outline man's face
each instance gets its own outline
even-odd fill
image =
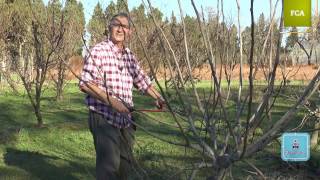
[[[116,19],[112,21],[110,25],[111,27],[111,39],[115,44],[122,43],[128,38],[131,32],[130,30],[129,23],[126,17],[117,17]]]

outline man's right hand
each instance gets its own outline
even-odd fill
[[[120,106],[117,108],[116,109],[119,113],[123,113],[128,114],[131,112],[129,110],[126,106],[122,105],[124,104],[120,102]]]
[[[93,82],[88,82],[90,83],[87,83],[83,86],[81,86],[81,90],[86,93],[95,98],[98,99],[103,102],[107,105],[111,105],[117,112],[122,113],[126,113],[126,114],[130,113],[129,109],[121,102],[117,99],[107,94],[102,90]]]
[[[130,113],[129,109],[121,102],[117,100],[111,102],[111,105],[117,112],[121,113],[125,113],[126,114]]]

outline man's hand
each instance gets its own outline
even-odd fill
[[[155,104],[158,109],[162,109],[163,107],[166,103],[164,99],[161,95],[161,94],[156,91],[153,86],[150,86],[147,90],[147,94],[154,98],[155,100],[156,98],[155,103]]]
[[[163,107],[166,103],[164,99],[162,97],[158,97],[156,101],[155,102],[156,107],[159,109],[163,109]]]
[[[120,113],[129,114],[130,112],[130,111],[123,103],[119,102],[119,106],[118,104],[117,107],[114,108]]]
[[[114,100],[110,102],[111,105],[117,112],[126,114],[130,113],[129,109],[121,102],[117,100]]]

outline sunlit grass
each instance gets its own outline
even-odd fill
[[[56,103],[54,91],[49,88],[45,91],[42,101],[42,112],[45,125],[43,129],[35,127],[36,121],[32,108],[26,95],[20,86],[20,95],[13,95],[8,87],[2,87],[0,102],[0,179],[95,179],[95,154],[91,135],[87,125],[87,109],[84,104],[84,94],[80,92],[77,86],[77,82],[72,82],[66,87],[63,101]],[[168,144],[152,136],[138,128],[134,152],[139,166],[147,172],[150,179],[167,179],[177,172],[175,179],[185,179],[191,172],[186,170],[201,159],[200,154],[189,149]],[[147,113],[153,118],[140,114],[137,122],[153,134],[171,141],[184,142],[181,133],[175,128],[176,124],[172,116],[165,113]],[[264,150],[250,160],[264,171],[269,171],[269,167],[279,167],[281,164],[279,146],[274,141]],[[264,121],[262,128],[257,130],[257,135],[261,134],[273,123],[279,119],[294,102],[284,97],[279,97],[276,102],[272,118],[272,122]],[[152,99],[135,92],[134,100],[137,109],[149,109],[154,108]],[[252,170],[247,164],[240,162],[233,167],[234,176],[241,177],[246,177],[249,173],[241,170],[244,168]],[[293,95],[300,92],[303,88],[301,82],[292,82],[294,89],[286,91],[286,95]],[[208,96],[210,81],[204,81],[196,85],[199,90],[203,89]],[[235,102],[231,101],[226,104],[231,120],[235,113]],[[300,111],[298,115],[292,120],[291,126],[295,126],[304,115],[304,111]],[[316,152],[311,155],[311,161],[316,167],[319,159]],[[255,97],[258,99],[263,93],[260,87],[256,87]],[[200,179],[209,174],[209,170],[200,171]],[[171,103],[174,108],[181,108],[176,100],[172,99]],[[181,122],[182,126],[187,128],[188,122]],[[195,104],[193,104],[194,111],[198,114]],[[269,160],[259,160],[271,156]],[[237,87],[235,82],[231,90]],[[201,126],[198,120],[195,125]],[[223,89],[227,84],[223,82]],[[164,124],[153,119],[165,122]],[[196,117],[201,121],[201,116]],[[240,120],[245,121],[245,116]]]

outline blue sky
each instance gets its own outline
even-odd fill
[[[165,16],[170,17],[173,10],[175,15],[179,16],[178,2],[175,0],[151,0],[151,4],[159,9],[163,12]],[[236,21],[237,17],[237,9],[236,0],[224,0],[224,11],[226,18],[226,20],[231,21]],[[80,0],[84,4],[85,10],[85,15],[87,20],[89,20],[92,14],[94,6],[99,2],[104,9],[112,0]],[[254,5],[254,13],[256,19],[262,12],[265,14],[266,18],[269,17],[270,12],[269,0],[255,0]],[[241,23],[244,26],[250,25],[250,0],[240,0],[241,12]],[[196,5],[199,11],[203,6],[205,13],[209,9],[216,11],[217,7],[217,0],[194,0]],[[184,13],[195,17],[195,14],[190,0],[181,0],[182,5]],[[128,0],[128,4],[130,9],[134,7],[139,6],[142,2],[142,0]],[[276,0],[272,0],[273,4],[275,4]],[[280,9],[277,11],[280,12]],[[115,2],[117,0],[113,0]],[[146,4],[146,0],[144,0]]]
[[[179,17],[178,1],[174,0],[151,0],[152,6],[159,8],[163,12],[165,16],[170,17],[173,10],[175,15]],[[116,0],[78,0],[84,5],[85,17],[87,23],[92,15],[94,8],[99,1],[102,6],[104,10],[109,4],[112,1],[116,2]],[[237,18],[237,9],[236,0],[223,0],[224,6],[224,10],[226,21],[236,22]],[[269,0],[254,0],[254,15],[256,20],[259,15],[263,12],[266,18],[269,18],[270,10]],[[250,25],[250,0],[239,0],[241,8],[241,16],[240,14],[241,26],[244,27]],[[202,5],[206,14],[209,8],[216,12],[217,8],[217,0],[194,0],[199,11]],[[184,13],[195,17],[195,14],[190,0],[181,0],[182,5]],[[130,9],[139,6],[142,2],[142,0],[128,0],[128,4]],[[277,12],[277,17],[280,13],[281,0],[279,0]],[[272,3],[275,4],[276,0],[272,0]],[[42,0],[47,4],[48,0]],[[65,0],[60,0],[64,3]],[[144,0],[146,4],[148,1]]]
[[[159,8],[163,12],[165,16],[170,17],[173,10],[175,15],[179,17],[179,13],[178,4],[177,0],[150,0],[153,6]],[[84,9],[86,24],[88,22],[92,15],[94,8],[99,1],[102,6],[104,10],[109,4],[112,1],[116,2],[118,0],[76,0],[82,2]],[[236,0],[223,0],[224,6],[224,13],[227,21],[237,23],[237,9]],[[267,20],[270,15],[270,0],[254,0],[254,16],[256,21],[261,13],[265,13],[264,14]],[[250,26],[250,0],[239,0],[241,8],[240,13],[241,11],[240,18],[242,30],[246,26]],[[212,9],[215,13],[217,10],[217,0],[194,0],[199,11],[202,5],[204,9],[205,13],[208,12],[208,9]],[[191,0],[181,0],[182,5],[184,13],[192,16],[196,16],[195,15],[193,8],[191,4]],[[130,9],[139,6],[143,1],[147,4],[147,0],[128,0],[128,4]],[[279,0],[278,7],[276,11],[276,17],[280,17],[281,5],[281,0]],[[316,0],[311,0],[313,12],[314,10]],[[271,0],[273,5],[271,6],[273,7],[277,0]],[[50,0],[42,0],[46,3]],[[66,0],[61,0],[63,4]]]
[[[165,17],[171,17],[172,10],[178,18],[180,16],[177,0],[150,0],[152,5],[153,6],[159,8],[163,12]],[[116,2],[118,0],[78,0],[83,4],[84,8],[85,18],[87,24],[90,19],[94,8],[98,2],[99,2],[104,10],[109,4],[112,1]],[[223,0],[224,6],[225,21],[229,24],[231,22],[237,24],[237,7],[236,0]],[[241,29],[243,30],[245,26],[250,26],[251,21],[250,18],[250,0],[239,0],[240,4],[240,17]],[[261,13],[264,13],[266,19],[269,19],[270,15],[270,0],[254,0],[254,17],[256,22]],[[205,14],[210,8],[215,12],[217,11],[217,0],[194,0],[195,3],[199,11],[201,10],[201,6],[203,7]],[[195,14],[190,0],[180,0],[183,8],[184,14],[187,14],[191,16],[195,16]],[[147,4],[147,0],[128,0],[129,9],[139,6],[143,1]],[[279,18],[281,11],[281,0],[279,2],[276,11],[276,18]],[[315,4],[316,0],[312,0],[312,14],[314,14]],[[273,9],[277,0],[271,0]],[[286,28],[285,31],[289,33],[290,28]],[[48,0],[42,0],[47,4]],[[285,33],[284,36],[286,37],[289,34]],[[65,0],[61,0],[64,5]],[[302,29],[298,31],[304,31],[303,27]],[[284,37],[283,44],[285,41]],[[221,8],[221,2],[220,5]]]

